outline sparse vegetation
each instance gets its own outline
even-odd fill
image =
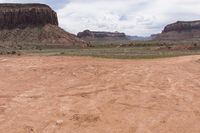
[[[64,52],[60,52],[60,55],[64,55],[66,53]]]
[[[16,50],[4,49],[0,49],[0,55],[16,55],[20,56],[21,54],[21,52]]]
[[[178,41],[174,42],[170,41],[169,42],[163,41],[123,41],[123,44],[121,41],[115,42],[111,42],[103,44],[103,42],[101,42],[101,44],[98,40],[97,43],[93,42],[89,42],[87,47],[83,48],[74,46],[72,47],[68,47],[61,45],[49,45],[33,44],[29,44],[23,45],[27,47],[21,47],[10,50],[2,50],[0,53],[1,55],[10,54],[14,55],[19,54],[19,51],[23,53],[30,54],[47,55],[78,56],[91,56],[96,57],[111,58],[130,59],[151,58],[172,57],[176,56],[189,55],[200,54],[200,43],[191,41],[190,42],[186,41]]]
[[[41,51],[39,50],[31,50],[23,51],[28,54],[45,55],[57,55],[76,56],[88,56],[97,57],[110,58],[129,59],[139,59],[144,58],[148,59],[152,58],[171,57],[177,56],[188,55],[200,54],[200,50],[164,50],[157,49],[160,47],[150,46],[152,47],[100,47],[94,48],[96,47],[84,48],[80,48],[60,49],[45,49]]]

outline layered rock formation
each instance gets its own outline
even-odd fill
[[[167,25],[164,29],[161,34],[157,34],[155,38],[161,40],[188,40],[192,39],[192,40],[196,39],[195,40],[200,38],[200,21],[176,21],[178,22]]]
[[[60,45],[71,46],[73,45],[86,46],[86,43],[74,35],[69,33],[58,27],[58,20],[56,12],[52,10],[49,6],[42,4],[0,4],[0,46],[12,46],[26,44],[35,44],[56,45]]]
[[[20,28],[24,28],[28,26],[43,26],[47,24],[58,25],[58,21],[56,13],[48,6],[43,4],[0,4],[0,29],[5,29]]]
[[[87,38],[98,38],[96,39],[101,38],[126,38],[126,37],[125,33],[115,32],[104,32],[94,31],[86,30],[82,32],[80,32],[76,35],[80,38],[84,38],[82,39]]]
[[[199,30],[200,30],[200,21],[177,21],[176,23],[170,24],[165,27],[163,31],[163,33],[165,33],[173,31],[181,32],[182,31]]]

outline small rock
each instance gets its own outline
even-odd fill
[[[62,125],[64,121],[65,120],[57,120],[56,123],[56,125]]]

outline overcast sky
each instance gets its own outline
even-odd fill
[[[25,3],[31,2],[44,3],[50,5],[58,14],[59,22],[61,27],[68,31],[76,34],[77,32],[82,31],[86,29],[98,31],[115,31],[124,32],[129,35],[133,35],[148,36],[148,35],[161,32],[161,31],[165,25],[174,22],[178,20],[186,20],[184,21],[193,20],[200,20],[200,0],[0,0],[0,2],[27,2]]]

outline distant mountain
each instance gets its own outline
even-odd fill
[[[143,41],[152,40],[152,37],[151,36],[149,37],[135,36],[126,35],[128,36],[126,37],[130,40],[137,41]]]
[[[125,33],[115,32],[110,32],[98,31],[94,31],[86,30],[82,32],[79,32],[77,35],[77,36],[82,39],[88,40],[101,39],[105,39],[103,40],[108,39],[110,39],[108,40],[113,39],[127,39],[126,35]]]
[[[155,38],[155,39],[160,40],[192,40],[190,39],[195,40],[199,40],[200,38],[200,20],[196,21],[178,21],[174,23],[167,25],[162,32],[162,33],[156,35]]]
[[[118,31],[114,32],[111,32],[97,31],[84,30],[83,32],[80,32],[76,35],[80,38],[88,41],[96,41],[100,40],[109,41],[107,40],[112,41],[112,40],[115,41],[121,40],[132,41],[143,41],[152,40],[153,37],[149,36],[150,37],[136,36],[126,35],[125,33],[117,32]]]

